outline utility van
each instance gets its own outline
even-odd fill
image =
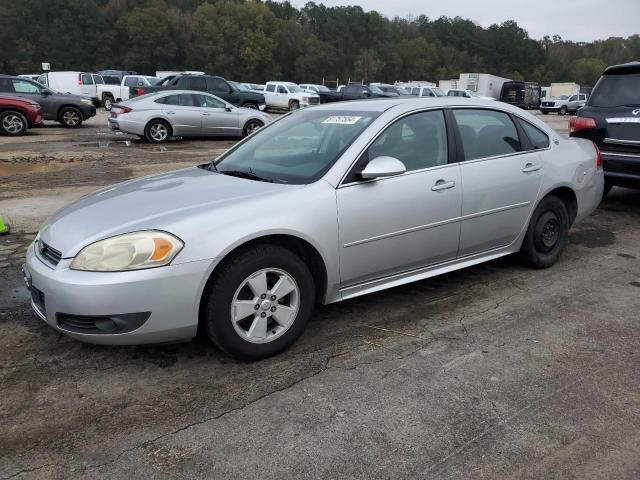
[[[94,73],[67,71],[60,72],[46,72],[39,76],[37,81],[41,84],[55,91],[77,95],[84,95],[90,97],[95,106],[100,106],[100,101],[97,92],[97,86],[105,83],[101,75]]]

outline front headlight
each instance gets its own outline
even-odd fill
[[[137,270],[168,265],[185,245],[181,240],[170,234],[158,231],[142,231],[113,237],[93,243],[82,249],[76,256],[70,265],[70,269],[88,271],[120,271]]]
[[[92,101],[89,99],[82,99],[80,100],[83,104],[84,103],[88,105],[92,105]]]
[[[302,102],[304,102],[308,103],[310,101],[310,97],[302,97]]]

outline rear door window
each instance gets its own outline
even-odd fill
[[[195,106],[193,95],[189,94],[178,94],[174,95],[163,97],[163,102],[165,105],[182,106],[192,107]]]
[[[188,90],[205,91],[207,90],[206,79],[203,77],[186,77],[181,86],[182,87]]]
[[[544,149],[549,148],[550,144],[550,140],[546,133],[542,131],[528,122],[521,119],[517,119],[520,125],[525,132],[532,144],[535,149]]]
[[[454,109],[453,113],[459,130],[466,160],[471,160],[513,154],[522,150],[521,144],[516,127],[508,114],[494,110],[482,109]]]
[[[629,73],[627,74],[619,74],[603,75],[594,88],[593,92],[589,98],[588,105],[595,107],[607,107],[640,106],[640,73]]]
[[[274,92],[275,90],[275,85],[271,84],[269,85],[267,85],[266,90],[268,92]]]
[[[101,75],[93,74],[92,76],[95,84],[98,85],[104,84],[105,82],[102,76]]]
[[[196,106],[200,107],[211,108],[219,108],[217,109],[225,108],[225,103],[211,96],[207,95],[194,95],[196,103]]]
[[[13,93],[14,91],[12,80],[8,78],[0,78],[0,92],[8,92]]]
[[[210,91],[218,92],[222,92],[226,93],[229,92],[229,85],[225,81],[220,78],[208,78],[207,82]]]
[[[87,74],[82,74],[81,76],[81,80],[83,85],[93,85],[94,83],[92,76],[93,75]]]
[[[126,77],[124,85],[127,87],[133,87],[137,86],[138,78],[138,77],[137,77],[130,76]]]

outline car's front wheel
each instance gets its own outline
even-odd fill
[[[568,108],[566,106],[562,106],[559,111],[559,114],[562,115],[567,115],[568,113]]]
[[[292,111],[300,109],[300,104],[298,101],[294,100],[295,101],[291,101],[289,105],[289,111]]]
[[[68,128],[75,128],[79,127],[82,123],[83,119],[82,114],[80,110],[74,107],[65,107],[59,112],[59,116],[58,121],[64,126]]]
[[[161,143],[166,142],[170,139],[171,135],[171,128],[167,121],[162,120],[158,119],[157,120],[153,120],[148,123],[145,129],[145,138],[151,143]]]
[[[19,136],[25,133],[28,127],[28,123],[23,114],[17,111],[5,111],[0,114],[0,133],[9,136]]]
[[[570,222],[568,210],[564,202],[556,196],[550,196],[544,198],[538,205],[531,217],[520,253],[526,264],[534,268],[548,268],[556,263],[568,242],[568,234],[570,226]]]
[[[273,245],[257,245],[246,249],[224,262],[214,274],[204,294],[201,320],[205,331],[214,344],[227,353],[242,360],[258,360],[278,353],[294,342],[303,332],[311,316],[315,300],[315,289],[312,276],[306,264],[296,255],[287,249]]]

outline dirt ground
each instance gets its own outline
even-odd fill
[[[385,478],[482,479],[638,479],[640,470],[640,192],[616,188],[594,214],[572,229],[570,244],[558,265],[543,271],[525,269],[516,258],[505,258],[458,272],[318,309],[306,333],[291,349],[274,358],[251,364],[231,360],[203,341],[171,345],[135,347],[105,347],[83,344],[58,334],[31,313],[19,270],[26,247],[43,221],[58,208],[95,189],[126,179],[207,161],[231,146],[234,140],[177,140],[159,148],[108,130],[103,112],[79,130],[65,130],[52,124],[16,139],[0,138],[0,214],[10,221],[14,233],[0,239],[0,478],[66,478],[359,479]],[[542,117],[562,133],[567,133],[567,117]]]

